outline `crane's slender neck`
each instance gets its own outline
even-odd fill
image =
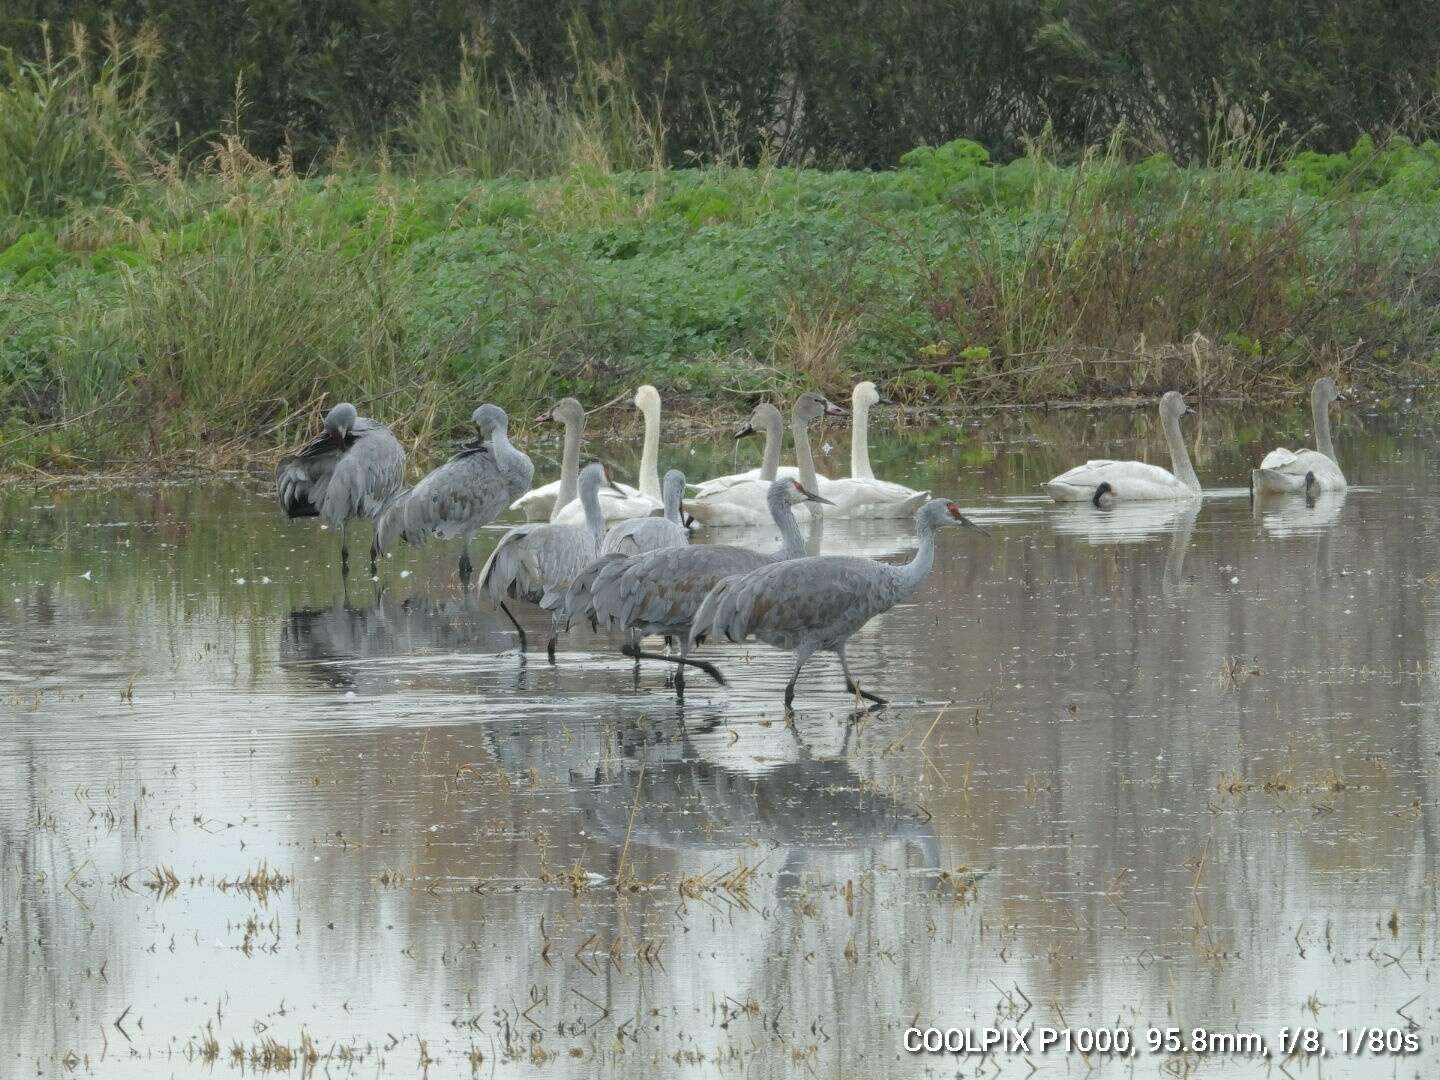
[[[860,480],[873,480],[873,475],[868,450],[868,416],[870,405],[857,398],[853,403],[852,417],[851,472],[852,478]]]
[[[580,444],[583,431],[583,418],[578,421],[566,421],[562,457],[559,487],[552,513],[552,521],[558,516],[560,511],[576,498],[578,478]]]
[[[778,416],[772,415],[765,419],[765,444],[760,479],[764,482],[768,483],[774,480],[778,474],[782,448],[783,437]]]
[[[916,592],[932,569],[935,555],[937,527],[926,518],[920,518],[917,523],[918,550],[909,562],[895,571],[900,588],[900,595],[898,599],[903,599]]]
[[[587,483],[580,488],[580,498],[585,518],[586,527],[593,536],[598,547],[603,540],[605,529],[604,515],[600,505],[598,483]]]
[[[508,439],[508,432],[506,428],[497,426],[491,430],[488,436],[484,436],[484,441],[489,444],[497,461],[508,458],[513,452],[513,448]]]
[[[808,422],[799,415],[792,414],[792,436],[795,446],[796,457],[802,485],[808,490],[814,493],[817,489],[816,473],[808,435]],[[820,504],[813,504],[810,509],[812,516],[821,513]]]
[[[660,409],[658,404],[653,403],[644,411],[645,431],[640,468],[640,490],[642,494],[658,503],[662,501],[662,495],[658,469],[658,450],[660,434]]]
[[[663,507],[665,519],[675,524],[683,524],[681,513],[681,508],[684,492],[684,486],[678,484],[664,491]]]
[[[1312,389],[1312,417],[1317,450],[1334,462],[1338,463],[1332,440],[1329,415],[1329,402],[1318,385]]]
[[[1177,478],[1194,492],[1201,492],[1201,486],[1191,462],[1188,450],[1181,432],[1178,416],[1166,413],[1162,418],[1162,423],[1172,459],[1172,471]]]
[[[806,554],[804,537],[795,518],[791,505],[783,498],[771,498],[769,508],[773,519],[780,530],[782,541],[781,547],[771,557],[778,561],[799,558]]]

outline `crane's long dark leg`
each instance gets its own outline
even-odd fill
[[[514,616],[505,603],[502,600],[499,604],[500,609],[507,617],[511,622],[518,634],[519,640],[520,650],[523,655],[527,650],[527,638],[525,630]]]
[[[787,710],[792,708],[796,684],[804,664],[814,650],[803,648],[796,651],[796,659],[795,668],[791,678],[787,684],[784,699],[784,705]]]
[[[378,559],[380,554],[378,550],[378,532],[377,535],[372,541],[369,552],[370,558],[370,568],[372,577],[378,577]]]
[[[547,642],[547,657],[550,664],[556,665],[556,646],[560,627],[559,624],[559,615],[557,614],[552,617],[550,633]]]
[[[628,643],[622,647],[622,654],[638,659],[651,659],[663,661],[673,664],[694,667],[707,672],[719,685],[727,685],[723,675],[714,665],[704,661],[692,659],[684,655],[674,656],[643,650],[637,646]],[[679,682],[677,688],[683,686],[683,682]],[[681,673],[677,671],[677,681]]]
[[[886,699],[863,690],[853,677],[849,668],[844,646],[835,650],[840,660],[845,678],[846,687],[847,691],[853,694],[858,694],[863,698],[879,705],[884,705],[889,703]]]
[[[469,541],[467,540],[462,548],[458,564],[458,573],[463,586],[468,588],[472,576],[473,568],[469,553]]]
[[[349,552],[346,534],[346,523],[342,522],[340,526],[341,573],[342,577],[348,576],[349,570]]]

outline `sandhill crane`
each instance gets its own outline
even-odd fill
[[[578,486],[580,499],[586,515],[586,524],[578,526],[549,523],[530,523],[513,528],[506,533],[481,570],[479,584],[499,605],[519,633],[521,652],[527,651],[526,633],[504,602],[509,598],[524,600],[553,613],[547,645],[547,658],[554,664],[556,643],[563,616],[561,605],[575,576],[597,558],[604,533],[604,523],[599,503],[600,486],[612,486],[604,465],[594,462],[581,471]]]
[[[580,448],[583,437],[586,413],[577,399],[569,397],[557,401],[551,409],[536,418],[536,422],[557,422],[564,426],[560,479],[536,488],[516,499],[511,508],[523,512],[529,521],[559,521],[565,513],[565,524],[580,524],[584,521],[583,509],[576,501]],[[643,491],[623,484],[615,484],[601,492],[601,504],[606,520],[622,520],[636,515],[629,500],[646,498],[645,515],[661,509],[657,475],[654,479],[655,490],[653,501]],[[659,398],[653,387],[642,387],[635,400],[646,418],[646,445],[653,437],[658,449]],[[648,395],[642,394],[647,388],[654,396],[653,409]],[[652,474],[656,467],[652,459],[649,466]]]
[[[784,702],[788,709],[793,703],[796,682],[806,660],[817,650],[833,651],[839,657],[847,690],[880,705],[886,700],[861,689],[850,672],[845,652],[848,639],[872,618],[915,593],[933,566],[937,530],[949,526],[974,526],[955,503],[937,499],[925,504],[914,517],[920,547],[909,563],[899,567],[855,556],[818,556],[774,564],[717,583],[697,610],[689,636],[692,647],[713,636],[740,643],[750,636],[796,654],[795,669],[786,687]]]
[[[745,526],[763,524],[768,520],[768,486],[763,481],[742,481],[709,496],[687,500],[683,508],[700,524],[714,526]],[[808,434],[809,424],[822,415],[841,417],[848,415],[847,411],[827,400],[821,393],[811,391],[799,396],[792,408],[791,428],[798,468],[798,479],[806,490],[818,493],[820,482],[816,474]],[[802,507],[797,516],[806,517],[811,510]],[[772,441],[767,433],[767,445]]]
[[[723,685],[724,678],[712,664],[688,659],[690,625],[706,594],[724,577],[748,572],[778,560],[796,559],[804,555],[804,540],[791,507],[801,503],[826,501],[794,480],[781,478],[770,483],[768,497],[771,516],[781,533],[782,547],[770,555],[730,545],[708,545],[668,548],[632,557],[611,554],[594,563],[578,576],[567,597],[566,614],[572,619],[579,616],[624,632],[631,640],[622,648],[626,655],[700,667]],[[638,644],[640,636],[653,634],[679,639],[679,657],[642,651]],[[676,689],[683,689],[683,670],[676,675]]]
[[[622,521],[610,527],[605,536],[601,550],[602,554],[615,553],[627,555],[634,555],[669,547],[683,546],[689,544],[689,532],[681,521],[681,508],[686,482],[685,474],[676,468],[666,472],[662,486],[663,517],[640,517]]]
[[[377,521],[375,547],[381,555],[400,540],[416,546],[433,537],[463,541],[458,566],[460,577],[467,585],[473,570],[469,547],[478,530],[494,521],[514,499],[528,491],[533,473],[532,460],[508,440],[508,416],[497,405],[484,403],[471,415],[480,436],[393,501]]]
[[[279,503],[289,518],[318,516],[340,533],[341,575],[349,575],[349,553],[346,531],[349,520],[360,518],[376,520],[403,486],[406,452],[387,427],[372,419],[358,415],[353,403],[337,403],[325,417],[324,432],[295,453],[281,458],[275,471]],[[377,573],[377,553],[372,543],[370,572]]]

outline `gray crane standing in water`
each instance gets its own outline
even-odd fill
[[[567,596],[566,612],[569,617],[588,617],[592,622],[623,631],[629,639],[622,651],[631,657],[663,660],[683,666],[676,673],[676,690],[684,690],[683,665],[699,667],[723,685],[723,675],[710,663],[688,659],[690,625],[707,593],[723,578],[743,574],[775,561],[797,559],[805,554],[804,539],[791,508],[803,502],[826,502],[794,479],[784,478],[771,482],[768,493],[769,511],[782,536],[782,547],[770,555],[731,545],[704,545],[667,548],[636,556],[606,555],[580,573]],[[679,641],[679,657],[642,651],[638,639],[646,634],[672,637]]]
[[[919,548],[909,563],[899,567],[856,556],[819,556],[778,563],[717,583],[697,610],[689,638],[692,648],[713,635],[739,643],[751,636],[777,648],[795,652],[795,669],[786,687],[784,704],[791,708],[799,675],[807,659],[818,650],[833,651],[840,660],[847,690],[883,706],[887,700],[859,688],[849,668],[845,650],[850,637],[867,622],[915,593],[933,566],[937,531],[948,526],[976,527],[954,503],[937,498],[926,503],[914,516]]]
[[[518,631],[522,654],[527,648],[526,633],[504,602],[508,599],[524,600],[553,613],[546,654],[552,664],[555,660],[555,649],[563,619],[562,605],[573,578],[598,557],[605,530],[599,495],[601,485],[619,491],[610,480],[604,464],[592,463],[581,470],[578,482],[579,497],[586,516],[584,525],[566,525],[550,522],[525,524],[510,529],[502,538],[480,572],[479,585],[496,602]]]
[[[528,456],[509,443],[507,413],[492,403],[480,405],[471,416],[480,436],[391,502],[376,523],[376,550],[381,555],[400,540],[416,546],[433,537],[463,541],[458,566],[461,581],[468,585],[473,569],[469,549],[476,532],[499,517],[512,502],[529,490],[535,467]]]
[[[349,520],[365,517],[375,522],[404,486],[406,452],[387,427],[370,418],[359,416],[353,403],[336,403],[324,420],[324,432],[295,453],[281,458],[276,467],[276,482],[280,505],[289,518],[319,516],[340,535],[342,577],[349,572],[349,551],[346,531]],[[377,573],[377,550],[371,545],[371,573]]]
[[[627,555],[634,555],[664,548],[686,546],[689,542],[689,531],[682,522],[681,506],[686,486],[686,476],[681,470],[671,469],[665,475],[662,482],[663,517],[648,517],[634,518],[618,522],[607,531],[601,549],[602,554],[616,553]]]

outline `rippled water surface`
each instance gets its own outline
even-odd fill
[[[1361,404],[1340,418],[1336,441],[1353,485],[1347,496],[1250,506],[1247,469],[1271,446],[1305,437],[1307,417],[1207,409],[1186,424],[1209,495],[1194,507],[1054,508],[1037,484],[1085,456],[1164,456],[1149,413],[1032,413],[872,434],[877,473],[957,498],[990,532],[944,531],[935,571],[914,600],[869,624],[850,647],[861,680],[896,703],[877,714],[857,715],[832,657],[811,661],[792,718],[778,707],[790,660],[762,645],[707,649],[731,685],[691,677],[683,703],[652,666],[638,673],[603,637],[572,631],[555,665],[518,658],[505,618],[456,585],[453,546],[406,551],[342,589],[332,533],[282,520],[262,479],[120,488],[52,487],[0,494],[0,1075],[143,1078],[280,1073],[374,1076],[715,1076],[1190,1075],[1434,1076],[1440,1057],[1437,918],[1440,584],[1434,425],[1426,417]],[[901,1037],[912,1026],[1126,1027],[1141,1048],[1129,1061],[1056,1052],[912,1057]],[[1148,1053],[1147,1026],[1263,1034],[1273,1055]],[[908,558],[909,525],[827,523],[822,549]],[[1344,1055],[1338,1030],[1399,1029],[1419,1040],[1412,1056]],[[731,467],[728,448],[669,449],[661,458],[700,477]],[[1280,1058],[1281,1031],[1317,1029],[1330,1055]],[[823,471],[845,475],[847,434],[832,425]],[[555,446],[532,446],[548,480]]]

